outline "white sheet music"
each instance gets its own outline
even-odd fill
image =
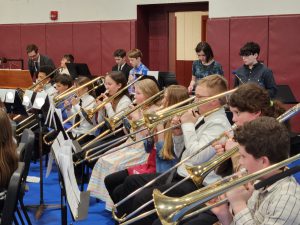
[[[52,148],[54,154],[62,175],[63,177],[66,193],[67,199],[72,213],[75,220],[78,219],[79,216],[81,193],[78,187],[75,176],[73,163],[72,148],[73,145],[71,139],[65,140],[63,134],[62,135],[61,131],[53,143]],[[88,203],[87,206],[88,208]]]
[[[15,97],[15,90],[13,89],[7,89],[6,91],[5,98],[5,102],[8,103],[14,103]]]

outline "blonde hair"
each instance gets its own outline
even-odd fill
[[[142,52],[138,49],[133,49],[127,52],[128,59],[129,58],[136,58],[137,60],[138,57],[142,58],[143,57]]]
[[[228,85],[228,83],[226,79],[222,76],[215,74],[211,75],[210,75],[206,77],[205,77],[198,81],[197,86],[204,85],[210,89],[211,95],[214,95],[227,91]]]
[[[0,186],[3,187],[7,187],[10,180],[11,176],[16,169],[17,169],[18,163],[18,157],[16,149],[16,145],[13,139],[12,130],[12,129],[8,115],[2,110],[0,110],[0,126],[2,130],[0,134]]]
[[[178,85],[172,85],[168,87],[167,87],[165,91],[165,96],[164,107],[167,107],[175,104],[189,98],[188,90],[184,86]],[[161,158],[162,158],[166,160],[171,160],[175,158],[173,152],[173,148],[172,131],[170,130],[164,133],[164,144],[161,152],[160,153]],[[165,128],[171,127],[170,126],[170,121],[165,124]]]
[[[205,85],[208,89],[209,87],[209,92],[210,96],[213,96],[227,91],[228,87],[228,83],[226,79],[222,76],[215,74],[202,78],[202,79],[198,81],[197,86]],[[226,102],[226,97],[222,97],[224,98],[219,98],[219,101],[221,105],[225,104]]]
[[[140,90],[146,98],[149,98],[159,92],[159,89],[157,83],[150,79],[143,79],[141,80],[136,82],[135,85],[136,88],[140,89]],[[159,104],[159,101],[155,101],[154,104]]]

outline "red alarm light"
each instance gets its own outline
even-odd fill
[[[50,18],[53,22],[54,21],[58,20],[58,11],[50,11]]]

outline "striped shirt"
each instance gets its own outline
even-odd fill
[[[287,177],[283,179],[278,181],[272,185],[265,189],[255,190],[250,198],[247,203],[248,207],[240,212],[234,216],[233,222],[230,224],[241,225],[281,225],[293,225],[300,224],[300,186],[297,182],[293,177]]]

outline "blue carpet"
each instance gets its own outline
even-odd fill
[[[67,212],[68,216],[68,224],[72,223],[75,224],[87,224],[91,225],[95,224],[112,225],[115,223],[111,217],[111,212],[105,210],[105,205],[102,201],[98,202],[93,198],[90,198],[90,205],[89,209],[88,216],[85,220],[73,222],[69,208]],[[58,181],[58,174],[57,167],[54,166],[52,172],[48,178],[44,178],[44,203],[49,205],[56,204],[60,204],[60,189]],[[61,209],[46,209],[38,221],[35,218],[35,209],[29,209],[28,211],[32,224],[36,224],[38,225],[45,224],[54,225],[61,224]],[[24,205],[34,205],[39,204],[40,200],[40,192],[39,183],[28,183],[29,191],[25,194],[24,201]],[[31,167],[30,169],[29,176],[35,176],[39,177],[39,163],[31,163]],[[46,169],[44,166],[44,175]]]

